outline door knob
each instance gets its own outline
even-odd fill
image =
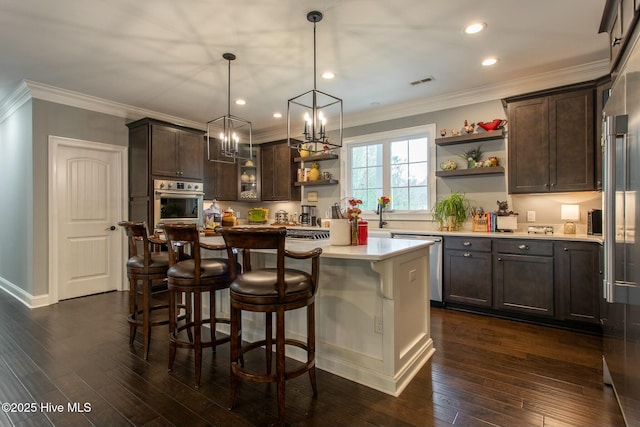
[[[115,231],[116,229],[117,228],[113,225],[111,226],[106,230]]]

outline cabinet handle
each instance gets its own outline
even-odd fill
[[[462,255],[465,257],[471,257],[472,255],[471,253],[467,252],[466,252]]]
[[[568,251],[569,249],[565,247],[563,249],[564,251]]]
[[[548,182],[547,184],[546,182],[544,185],[545,188],[549,186]]]
[[[472,243],[468,241],[466,241],[462,244],[465,246],[467,246],[467,247],[472,245]]]
[[[555,183],[551,183],[551,185],[553,188],[556,184]]]
[[[526,250],[529,249],[528,245],[522,244],[517,247],[522,250]]]
[[[620,37],[615,37],[612,41],[611,46],[614,47],[620,44],[622,40],[622,38]]]
[[[498,256],[497,261],[502,261],[503,260],[500,256],[499,258]]]

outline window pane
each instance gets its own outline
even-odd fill
[[[409,197],[410,201],[409,208],[411,210],[428,210],[427,201],[427,187],[425,186],[423,187],[411,187],[409,190]]]
[[[383,164],[383,150],[382,144],[375,144],[367,147],[367,166],[378,166]]]
[[[394,210],[409,210],[408,195],[408,188],[404,187],[398,187],[396,188],[392,188],[391,193],[392,205]]]
[[[409,161],[408,152],[408,141],[396,141],[391,144],[391,164],[406,163]]]
[[[413,163],[408,166],[408,174],[410,178],[410,185],[422,185],[426,186],[428,182],[428,171],[427,162],[421,162],[419,163]]]
[[[358,147],[354,147],[351,152],[352,156],[352,168],[361,167],[366,167],[367,151],[367,146],[360,146]]]
[[[409,177],[408,172],[408,165],[404,164],[399,165],[391,166],[391,187],[407,186]]]
[[[411,162],[427,162],[429,153],[428,138],[419,138],[417,139],[413,139],[409,141],[409,158]]]

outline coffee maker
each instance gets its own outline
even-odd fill
[[[316,206],[312,205],[301,205],[302,214],[299,217],[299,221],[301,225],[306,226],[312,226],[316,224]]]

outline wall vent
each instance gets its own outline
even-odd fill
[[[411,82],[410,81],[410,85],[414,86],[417,85],[429,82],[434,80],[435,79],[431,76],[425,78]]]

